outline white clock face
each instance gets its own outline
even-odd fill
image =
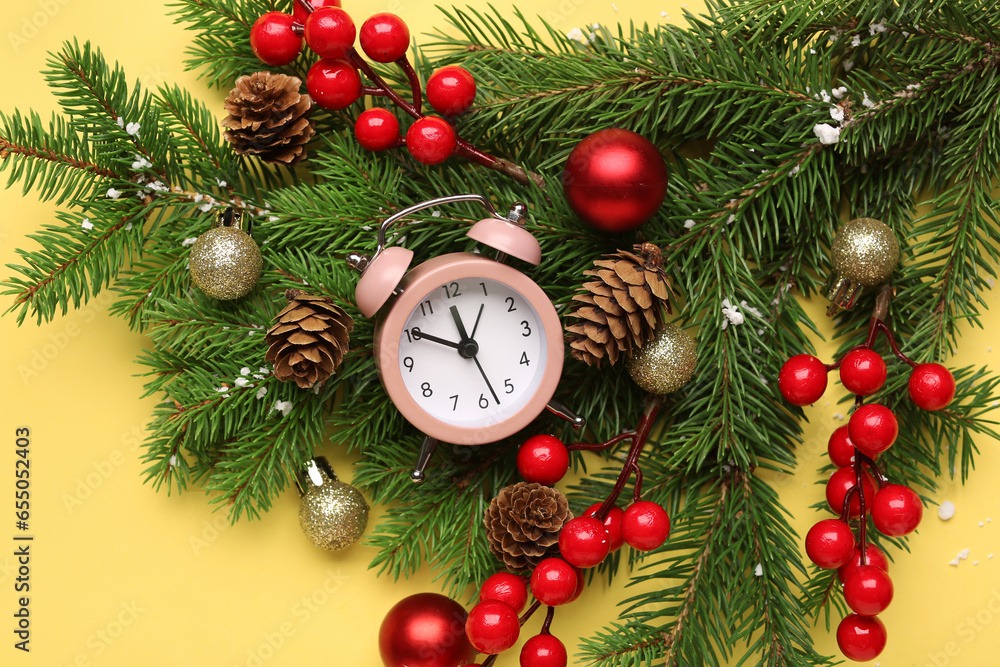
[[[537,312],[521,294],[504,283],[485,278],[469,277],[443,284],[428,293],[408,316],[399,343],[399,368],[405,388],[423,411],[446,423],[465,428],[486,427],[502,421],[524,407],[542,382],[547,360],[546,335]]]

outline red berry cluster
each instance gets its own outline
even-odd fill
[[[570,467],[569,451],[608,449],[626,440],[631,440],[630,449],[615,487],[605,501],[594,503],[580,516],[566,521],[559,534],[560,557],[549,557],[538,563],[527,580],[511,573],[498,573],[488,578],[480,590],[480,600],[470,612],[466,625],[467,636],[476,650],[489,656],[482,667],[492,666],[496,655],[510,648],[517,642],[521,625],[542,605],[548,606],[547,615],[540,632],[525,643],[520,654],[520,666],[525,667],[566,667],[568,658],[565,646],[550,631],[555,608],[573,601],[581,594],[584,584],[583,568],[594,567],[626,543],[635,549],[646,551],[661,547],[670,533],[670,520],[664,508],[655,502],[641,500],[641,474],[637,460],[651,429],[660,405],[659,398],[652,398],[635,430],[626,432],[600,444],[575,443],[568,446],[552,435],[536,435],[526,439],[517,452],[517,468],[527,482],[551,485],[561,480]],[[633,501],[624,511],[614,505],[628,479],[635,474]],[[536,603],[522,616],[518,616],[526,603],[529,586]]]
[[[866,343],[848,352],[837,363],[827,366],[811,355],[796,355],[784,363],[779,376],[779,387],[784,398],[795,405],[807,405],[819,399],[826,389],[828,371],[839,368],[842,385],[856,395],[856,407],[848,423],[833,431],[828,444],[829,457],[838,468],[826,485],[826,496],[829,507],[840,518],[821,520],[810,529],[805,540],[806,555],[820,568],[837,569],[846,602],[853,612],[842,620],[837,631],[838,646],[847,658],[858,661],[872,660],[880,654],[886,643],[886,629],[877,615],[887,608],[894,595],[885,554],[865,538],[869,516],[876,529],[884,535],[897,537],[909,534],[918,526],[923,514],[920,497],[908,487],[890,483],[876,465],[876,458],[894,443],[899,431],[896,417],[890,409],[881,404],[861,404],[864,398],[883,388],[887,375],[886,362],[871,348],[878,334],[885,334],[895,355],[913,367],[909,382],[909,394],[917,406],[929,410],[938,410],[948,405],[954,396],[956,388],[954,378],[948,370],[939,364],[916,364],[901,353],[887,325],[877,315],[872,321]]]
[[[305,44],[320,58],[309,70],[306,83],[309,94],[318,106],[328,110],[343,110],[356,102],[364,95],[386,97],[414,120],[402,137],[398,116],[382,106],[363,111],[356,120],[354,130],[359,144],[367,150],[378,151],[404,146],[416,161],[430,165],[441,163],[454,154],[502,172],[523,183],[542,183],[541,179],[506,161],[484,153],[459,137],[448,119],[466,112],[475,100],[477,88],[474,76],[462,66],[450,65],[437,69],[426,81],[426,100],[441,116],[426,115],[422,111],[422,91],[417,75],[407,58],[410,36],[406,23],[398,16],[385,12],[372,15],[357,29],[350,15],[342,9],[340,0],[294,0],[292,14],[272,11],[261,16],[253,25],[250,35],[252,49],[261,61],[271,66],[285,66],[297,58]],[[356,38],[365,55],[374,62],[397,64],[406,76],[411,88],[412,102],[408,102],[379,76],[354,48]],[[372,85],[362,83],[361,73],[370,81]]]

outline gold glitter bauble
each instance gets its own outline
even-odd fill
[[[202,234],[192,246],[189,257],[189,266],[192,279],[197,286],[210,297],[222,300],[237,299],[249,293],[257,283],[262,271],[262,257],[257,245],[247,232],[242,229],[242,213],[228,209],[219,215],[216,226]]]
[[[694,373],[697,358],[695,341],[686,331],[672,323],[667,323],[656,335],[628,360],[627,368],[632,379],[643,389],[654,394],[663,395],[678,390],[686,384]]]
[[[884,222],[870,218],[859,218],[845,223],[834,238],[831,257],[834,270],[839,276],[859,285],[870,287],[885,281],[897,267],[899,259],[899,246],[895,234]]]
[[[315,545],[328,550],[340,550],[352,545],[363,535],[368,523],[369,507],[360,491],[354,487],[338,480],[324,457],[317,457],[310,461],[303,474],[299,475],[299,483],[302,494],[299,516],[301,527],[304,533]]]

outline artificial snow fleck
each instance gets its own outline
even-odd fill
[[[244,377],[239,377],[235,379],[234,384],[239,387],[245,387],[249,384],[249,380]]]
[[[198,237],[189,237],[185,239],[184,239],[181,244],[184,247],[188,247],[194,244],[198,239]]]
[[[864,106],[867,108],[873,108],[875,105],[868,96],[866,91],[863,95],[862,104]]]
[[[837,99],[843,99],[848,90],[846,86],[834,88],[831,91],[832,95]]]
[[[669,14],[665,11],[661,11],[660,14],[660,16],[666,18],[668,15]]]
[[[944,520],[949,520],[955,516],[956,508],[953,502],[945,499],[939,506],[937,512],[939,519]]]
[[[256,399],[260,400],[264,398],[266,395],[268,391],[267,387],[260,387],[256,393]]]
[[[695,221],[692,219],[686,219],[684,222],[684,227],[689,230],[693,228],[695,225]]]
[[[175,454],[172,454],[169,459],[169,465],[171,468],[176,467],[177,463],[177,458]]]
[[[975,567],[976,566],[980,563],[979,562],[977,559],[976,561],[972,561],[972,563]]]
[[[988,559],[992,559],[994,556],[994,554],[992,553],[990,553],[987,558]]]
[[[242,367],[240,371],[241,376],[246,376],[250,374],[251,370],[249,367]]]
[[[949,565],[954,566],[958,566],[960,562],[960,558],[956,558],[949,562]]]
[[[882,21],[869,25],[869,31],[871,36],[873,36],[877,33],[882,33],[886,32],[886,27],[884,24],[884,18]]]
[[[797,165],[793,166],[793,168],[789,172],[791,176],[796,176],[800,172],[801,166],[797,164]]]
[[[921,87],[919,83],[915,83],[911,84],[908,84],[906,87],[907,90],[916,90],[920,88]]]
[[[851,44],[852,47],[859,47],[861,44],[861,40],[859,35],[854,35]]]
[[[254,335],[255,332],[253,331],[249,331],[247,335],[250,336]]]
[[[258,368],[258,372],[264,375],[270,374],[270,370],[266,368],[262,367]]]
[[[229,391],[229,387],[227,386],[223,386],[215,390],[220,393],[225,393]]]
[[[843,414],[838,412],[833,415],[832,418],[839,421],[843,421],[844,420],[844,416]]]
[[[828,145],[834,144],[838,142],[840,137],[840,128],[825,124],[820,123],[815,125],[813,128],[813,132],[819,140],[821,144]]]
[[[816,50],[812,48],[809,49],[810,54],[816,54]]]
[[[618,12],[618,8],[616,4],[612,3],[611,2],[611,6],[613,10],[613,11]]]
[[[849,72],[854,66],[854,64],[853,60],[847,60],[843,62],[843,65],[845,72]]]
[[[763,569],[762,564],[758,563],[755,568],[754,572],[755,576],[759,577],[763,576]]]
[[[739,312],[737,306],[731,304],[727,298],[722,301],[722,314],[724,318],[722,324],[722,329],[724,330],[731,324],[736,325],[740,325],[744,323],[745,317],[743,313]]]
[[[228,185],[227,181],[220,179],[217,178],[216,181],[218,185],[220,188],[224,188]]]
[[[121,128],[124,128],[124,120],[122,117],[118,117],[116,120],[117,125]]]
[[[596,41],[596,36],[597,38],[596,32],[590,32],[588,36],[588,40],[592,43]]]
[[[156,180],[146,185],[146,189],[151,191],[160,192],[168,192],[169,188],[159,180]]]
[[[200,193],[193,195],[192,200],[195,202],[200,202],[204,199],[204,195]]]
[[[574,28],[566,34],[567,39],[578,41],[582,39],[583,35],[582,31],[578,28]]]
[[[819,92],[816,96],[817,99],[821,99],[825,103],[831,103],[831,97],[829,93],[824,89]]]
[[[278,400],[273,405],[272,409],[277,410],[281,412],[283,416],[287,416],[292,409],[293,405],[290,401],[284,401]]]
[[[81,226],[83,230],[88,231],[93,230],[94,226],[92,222],[90,222],[89,218],[83,218],[81,222]]]
[[[138,170],[151,167],[153,165],[145,157],[137,154],[136,153],[135,160],[130,167],[134,170]]]
[[[138,134],[141,127],[139,123],[134,122],[132,123],[128,123],[125,127],[125,131],[130,135],[134,136]]]
[[[108,188],[106,195],[107,197],[113,199],[118,199],[122,193],[114,188]]]
[[[833,120],[839,122],[843,122],[845,116],[844,111],[842,108],[835,106],[830,109],[830,115]]]
[[[735,220],[736,218],[735,214],[731,214],[727,219],[726,224],[728,225],[732,224]]]
[[[269,222],[276,222],[280,219],[276,216],[270,216],[268,219]]]
[[[970,553],[970,548],[966,548],[959,552],[960,553],[956,556],[960,559],[963,560],[967,559]]]
[[[124,229],[127,231],[131,230],[133,227],[133,223],[130,222],[125,225]]]
[[[432,217],[439,217],[441,216],[441,212],[438,210],[436,210],[431,213]]]
[[[984,522],[981,521],[977,523],[979,527],[984,527]]]
[[[601,25],[600,23],[595,23],[590,27],[595,30],[600,29]]]
[[[198,207],[199,210],[203,212],[207,212],[211,210],[212,206],[212,202],[208,201]]]

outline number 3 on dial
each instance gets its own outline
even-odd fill
[[[376,359],[383,382],[394,403],[411,423],[428,435],[453,444],[482,444],[502,439],[525,427],[542,411],[554,393],[563,365],[563,331],[554,307],[538,285],[516,269],[473,253],[454,253],[437,257],[409,271],[400,284],[401,292],[375,331]]]

